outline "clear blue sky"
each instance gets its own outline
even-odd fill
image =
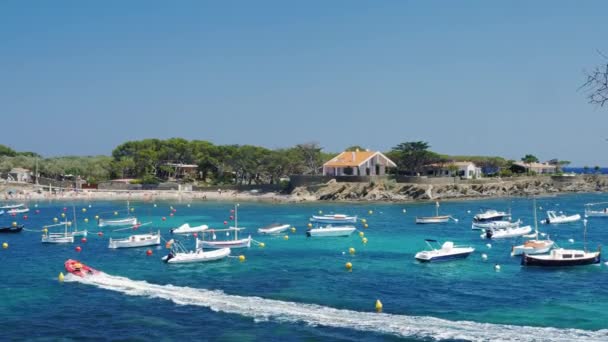
[[[607,1],[255,1],[98,1],[1,1],[0,6],[0,108],[3,129],[0,142],[19,150],[35,151],[47,156],[107,154],[119,143],[133,139],[178,137],[207,140],[219,144],[252,144],[275,148],[317,140],[328,151],[339,151],[355,143],[373,149],[386,150],[402,141],[427,140],[434,151],[451,154],[499,155],[517,160],[529,152],[544,160],[556,157],[572,161],[574,165],[608,165],[608,110],[590,106],[578,88],[585,80],[583,71],[603,62],[596,49],[608,52]]]

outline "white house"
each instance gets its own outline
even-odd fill
[[[387,167],[396,167],[396,164],[383,154],[381,152],[365,151],[346,151],[341,153],[323,165],[323,176],[381,176],[386,174]]]
[[[31,182],[32,180],[32,171],[22,168],[12,168],[8,174],[9,180],[15,181],[18,182]]]
[[[427,175],[434,176],[454,177],[458,176],[465,179],[476,179],[482,177],[482,172],[481,168],[476,166],[473,162],[467,161],[458,162],[438,163],[429,165],[426,167],[427,171]]]

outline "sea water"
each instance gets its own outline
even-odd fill
[[[194,248],[193,236],[171,236],[169,230],[186,222],[219,228],[235,224],[230,218],[234,203],[173,201],[131,202],[135,214],[145,225],[134,229],[96,228],[95,214],[107,218],[124,216],[127,203],[110,201],[78,202],[31,202],[27,221],[20,217],[1,216],[1,224],[26,223],[27,232],[0,235],[10,248],[0,250],[0,318],[3,322],[2,338],[43,340],[74,339],[204,340],[244,341],[253,340],[531,340],[608,340],[608,268],[605,264],[570,268],[545,269],[520,266],[520,258],[509,256],[511,246],[522,241],[517,239],[490,241],[479,238],[482,232],[470,230],[472,217],[482,208],[489,207],[512,212],[514,218],[533,225],[533,207],[530,199],[510,198],[475,201],[442,202],[439,211],[459,220],[445,224],[415,225],[415,217],[435,215],[435,203],[352,203],[271,204],[242,202],[238,209],[238,225],[248,228],[243,233],[266,246],[232,250],[232,256],[245,255],[244,263],[233,257],[212,263],[168,265],[159,260],[168,253],[164,245],[150,248],[154,254],[147,257],[145,248],[111,250],[107,248],[109,238],[160,230],[164,239],[180,239],[186,248]],[[320,212],[356,215],[367,221],[368,229],[358,222],[358,232],[347,238],[306,238],[305,232],[309,217]],[[64,245],[43,245],[40,241],[40,230],[62,214],[71,217],[75,205],[78,227],[89,229],[88,241]],[[426,248],[425,237],[473,247],[477,250],[467,259],[442,263],[423,264],[414,260],[415,253]],[[539,221],[551,210],[583,214],[584,203],[608,201],[606,194],[578,194],[538,198],[537,203]],[[581,222],[562,225],[538,225],[561,247],[584,248],[583,226]],[[89,279],[70,276],[61,284],[57,278],[65,259],[77,259],[106,273]],[[587,248],[593,249],[608,242],[608,219],[590,218],[587,229]],[[274,236],[259,236],[256,229],[274,222],[290,223],[297,231]],[[378,298],[383,304],[383,313],[376,313],[373,308]],[[345,262],[352,262],[352,272],[345,269]],[[223,233],[216,233],[216,239],[224,239]],[[364,245],[360,232],[369,240]]]

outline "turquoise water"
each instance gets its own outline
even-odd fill
[[[153,247],[153,256],[146,256],[146,248],[110,250],[107,246],[109,236],[128,236],[132,231],[113,232],[103,227],[104,237],[99,237],[92,217],[124,208],[125,202],[75,202],[80,227],[89,227],[88,241],[65,245],[42,245],[39,231],[0,235],[10,248],[1,250],[0,319],[4,322],[2,334],[13,339],[55,340],[59,339],[222,340],[379,340],[527,340],[533,335],[548,340],[608,340],[608,313],[608,268],[605,264],[567,269],[521,268],[518,258],[509,257],[510,247],[519,240],[492,241],[491,249],[470,226],[472,216],[483,206],[512,211],[514,219],[521,218],[527,225],[532,223],[532,202],[527,199],[497,199],[493,200],[442,203],[440,211],[458,218],[460,222],[441,225],[414,225],[414,217],[434,214],[434,203],[400,204],[276,204],[242,203],[239,208],[239,226],[247,227],[253,238],[267,246],[233,250],[233,256],[246,255],[246,262],[234,258],[205,264],[167,265],[159,260],[167,253],[163,246]],[[185,222],[221,227],[230,214],[232,203],[206,202],[160,202],[132,202],[140,221],[154,223],[137,231],[162,230],[164,238],[170,238],[169,229]],[[358,225],[369,241],[365,246],[357,234],[347,238],[306,238],[305,231],[308,218],[319,211],[358,215],[368,221],[369,228]],[[423,265],[414,260],[414,253],[425,248],[425,237],[476,247],[476,252],[466,260]],[[583,203],[608,201],[606,194],[578,194],[537,199],[539,220],[551,209],[583,214]],[[32,230],[40,230],[73,204],[65,202],[32,202],[28,220],[17,219]],[[93,282],[68,277],[63,284],[56,280],[67,258],[75,258],[109,274]],[[561,246],[583,248],[583,226],[581,222],[557,226],[539,226]],[[587,240],[590,249],[608,242],[608,219],[590,218]],[[274,222],[290,223],[298,229],[288,238],[259,236],[256,228]],[[374,313],[375,299],[380,299],[384,306],[383,314]],[[186,246],[194,247],[193,237],[181,238]],[[2,224],[10,224],[15,218],[0,217]],[[345,262],[353,263],[352,273],[345,270]],[[348,253],[350,246],[356,249],[355,256]],[[495,271],[494,264],[501,264],[501,271]],[[170,217],[170,206],[178,210]],[[488,255],[488,261],[481,258],[482,252]]]

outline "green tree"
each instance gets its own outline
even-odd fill
[[[589,173],[590,168],[588,167],[590,166],[584,166],[583,169],[583,173],[585,174]]]
[[[366,149],[358,145],[353,145],[355,146],[351,146],[344,150],[349,152],[358,151],[366,151]]]
[[[418,174],[422,172],[425,165],[435,162],[442,161],[439,155],[428,150],[430,147],[427,142],[419,141],[415,142],[405,142],[393,147],[393,150],[389,153],[390,157],[388,158],[394,158],[400,169],[410,174]]]
[[[322,148],[318,143],[314,142],[299,144],[295,147],[301,158],[309,174],[316,175],[319,173],[319,169],[323,163]]]
[[[597,164],[594,168],[594,172],[597,174],[601,173],[600,172],[600,166],[597,166]]]
[[[13,157],[18,153],[9,147],[1,144],[0,144],[0,156],[6,156]]]

